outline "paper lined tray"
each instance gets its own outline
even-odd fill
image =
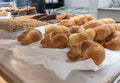
[[[104,67],[109,67],[118,63],[120,63],[120,51],[113,51],[106,49],[106,58],[102,65],[98,66],[97,67],[91,59],[83,61],[74,62],[70,62],[66,56],[66,52],[67,53],[69,49],[68,48],[62,49],[53,49],[45,48],[41,48],[40,42],[32,43],[34,44],[24,46],[20,45],[20,44],[16,39],[12,40],[8,39],[4,40],[5,39],[1,39],[0,42],[1,45],[0,48],[5,48],[13,51],[13,56],[15,56],[15,57],[25,61],[30,64],[35,65],[37,66],[42,64],[43,65],[44,65],[46,69],[52,70],[58,77],[64,80],[67,78],[72,70],[94,70],[96,72],[101,69],[106,68]],[[36,29],[40,30],[43,34],[45,33],[44,28],[45,30],[45,26],[40,27],[36,28]]]

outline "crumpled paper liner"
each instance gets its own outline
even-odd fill
[[[62,49],[53,49],[45,48],[41,48],[40,43],[41,42],[32,43],[34,44],[24,46],[20,45],[20,43],[16,40],[0,40],[0,48],[5,48],[10,50],[13,51],[13,56],[15,56],[15,57],[23,60],[33,65],[37,65],[37,66],[41,64],[43,64],[45,67],[46,68],[53,71],[58,77],[64,80],[66,79],[72,70],[92,70],[96,71],[109,66],[120,62],[120,51],[114,51],[106,49],[105,48],[106,52],[106,57],[104,61],[100,66],[96,66],[92,60],[90,59],[83,61],[72,62],[66,57],[66,53],[67,53],[69,49],[68,48]]]

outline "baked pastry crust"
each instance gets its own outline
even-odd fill
[[[76,16],[69,18],[71,19],[67,19],[60,21],[60,23],[58,24],[63,25],[69,27],[73,26],[74,25],[80,26],[91,20],[95,19],[94,18],[93,16],[89,14],[85,14],[85,15]]]
[[[115,27],[118,25],[114,24],[105,24],[100,26],[99,26],[94,29],[96,33],[95,41],[101,41],[108,37],[110,35],[117,30],[116,29]]]
[[[44,38],[41,42],[42,47],[47,48],[65,48],[69,40],[67,35],[65,35],[67,34],[58,30],[56,30],[48,34],[46,34]]]
[[[94,40],[96,32],[95,34],[95,31],[92,29],[88,29],[84,31],[83,32],[71,34],[69,37],[69,41],[68,46],[71,46],[81,41],[86,40]]]
[[[120,31],[115,31],[115,32],[105,39],[104,43],[103,41],[102,43],[104,47],[112,50],[120,50]]]
[[[74,14],[68,13],[63,13],[59,15],[58,14],[56,18],[59,19],[71,19],[69,18],[76,16]]]
[[[51,24],[52,25],[48,25],[45,29],[45,34],[48,34],[55,31],[63,32],[64,33],[68,36],[71,34],[70,29],[68,27],[59,25],[55,25]]]
[[[74,21],[72,20],[64,19],[66,20],[61,20],[58,25],[66,26],[67,27],[71,27],[75,25],[76,25]]]
[[[99,66],[104,60],[105,58],[105,50],[103,46],[98,43],[91,40],[85,40],[83,41],[78,43],[70,47],[70,50],[68,51],[67,56],[70,60],[75,61],[81,61],[86,60],[91,58],[94,62],[95,64]]]
[[[71,18],[70,19],[70,20],[75,22],[75,24],[79,26],[82,25],[91,20],[94,20],[94,17],[93,16],[89,14],[84,14],[86,15],[75,16]]]
[[[92,20],[82,25],[82,27],[86,29],[91,28],[93,29],[94,28],[104,24],[112,24],[116,23],[115,20],[114,20],[111,18],[104,18],[102,19],[96,20]]]
[[[42,33],[38,30],[31,28],[29,29],[25,32],[23,32],[19,37],[18,35],[17,40],[21,42],[22,45],[27,45],[38,41],[42,39]]]

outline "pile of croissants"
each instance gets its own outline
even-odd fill
[[[94,62],[95,64],[99,66],[104,60],[106,55],[105,48],[112,50],[119,50],[120,48],[120,24],[115,22],[115,20],[111,18],[95,19],[92,15],[88,14],[85,15],[77,16],[72,17],[68,19],[62,20],[56,25],[50,25],[46,26],[44,36],[42,36],[42,34],[39,30],[32,28],[23,33],[17,38],[21,43],[22,45],[26,45],[39,41],[43,48],[64,48],[68,47],[70,49],[66,54],[69,59],[73,61],[81,61],[86,60],[91,58]]]

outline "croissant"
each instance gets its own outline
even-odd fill
[[[83,27],[77,26],[71,26],[73,27],[69,27],[69,28],[71,32],[72,33],[76,33],[83,32],[85,29]]]
[[[70,27],[76,25],[74,21],[73,20],[65,19],[66,20],[61,20],[58,25],[60,25]]]
[[[58,14],[56,18],[59,19],[69,19],[74,16],[76,15],[69,13],[63,13],[59,15]]]
[[[7,16],[8,14],[9,13],[5,10],[1,10],[3,11],[0,11],[0,15],[3,16]]]
[[[17,40],[21,42],[22,45],[26,45],[30,44],[34,42],[36,42],[42,39],[42,33],[38,30],[31,28],[29,29],[28,30],[24,32],[20,35],[17,37]]]
[[[104,47],[112,50],[120,50],[120,31],[115,31],[115,32],[105,39],[104,43],[103,44]]]
[[[113,24],[114,28],[115,26],[116,31],[120,31],[120,23]]]
[[[116,21],[111,18],[104,18],[102,19],[96,20],[92,20],[82,25],[82,27],[86,29],[90,28],[94,28],[101,25],[106,24],[114,24],[115,22]]]
[[[71,34],[69,37],[69,41],[68,46],[74,45],[75,44],[81,41],[86,40],[94,40],[96,32],[95,34],[95,31],[92,29],[88,29],[84,31],[83,32]]]
[[[76,23],[74,24],[79,26],[84,24],[89,21],[94,19],[94,17],[93,16],[89,14],[84,14],[86,15],[77,16],[73,16],[75,17],[70,18],[70,21],[72,21]]]
[[[99,66],[104,60],[105,58],[105,51],[104,47],[100,44],[91,40],[85,40],[83,41],[78,43],[70,47],[70,49],[67,53],[67,56],[70,60],[75,61],[81,61],[86,60],[91,58],[94,62],[95,64]]]
[[[67,44],[69,40],[67,35],[65,35],[67,34],[58,30],[55,31],[48,34],[46,34],[44,38],[41,42],[42,47],[47,48],[62,48],[66,47]]]
[[[95,40],[96,41],[101,41],[108,37],[110,35],[114,32],[116,31],[116,29],[117,25],[115,24],[106,24],[99,26],[94,29],[96,33]]]
[[[69,28],[65,26],[57,25],[48,25],[45,29],[45,33],[48,34],[57,30],[58,31],[66,33],[66,34],[68,37],[71,33]]]
[[[86,15],[76,16],[72,17],[69,19],[64,20],[60,21],[59,25],[61,25],[69,27],[76,25],[79,26],[84,24],[89,21],[94,19],[95,18],[91,15],[87,14]]]

